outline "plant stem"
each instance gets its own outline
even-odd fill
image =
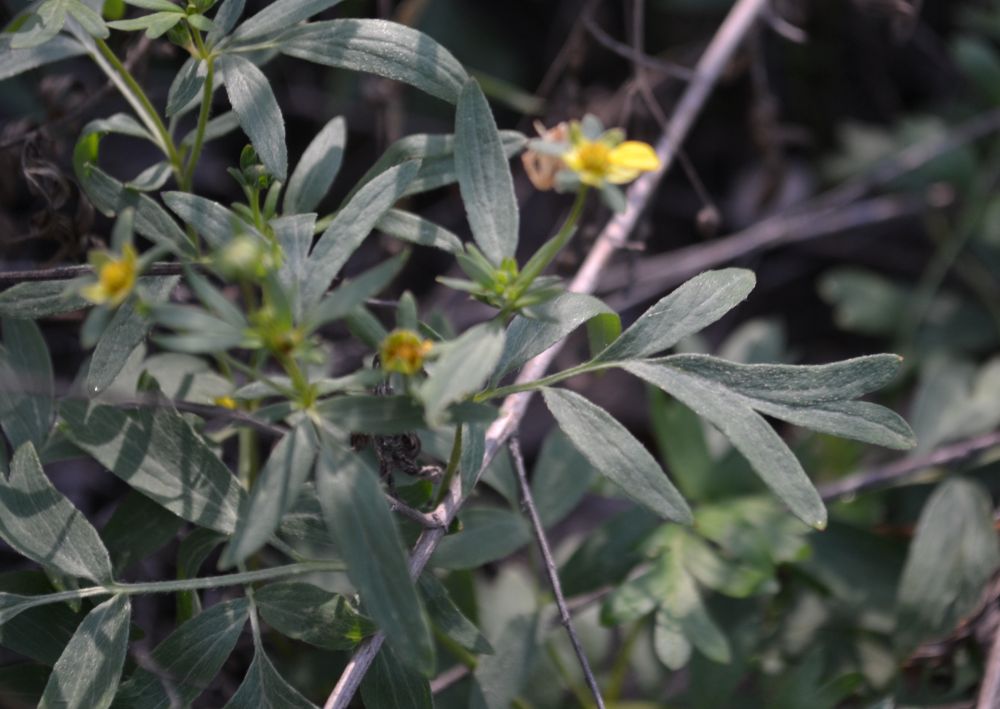
[[[198,163],[204,142],[205,133],[211,110],[211,104],[214,87],[214,57],[209,56],[205,58],[207,69],[198,121],[194,141],[185,172],[184,179],[180,190],[191,191],[195,170]]]
[[[462,444],[462,424],[456,426],[455,434],[448,464],[442,478],[439,488],[438,494],[434,502],[435,507],[440,505],[451,485],[452,480],[458,469],[461,456]]]
[[[138,583],[115,583],[105,586],[94,586],[42,595],[25,601],[24,609],[58,602],[69,601],[96,596],[121,594],[130,595],[153,593],[170,593],[246,584],[314,572],[343,571],[345,567],[342,561],[307,561],[259,570],[200,578]]]
[[[140,116],[153,127],[156,137],[161,141],[161,146],[171,163],[179,182],[183,179],[183,170],[182,161],[170,134],[155,108],[139,84],[106,43],[101,39],[95,39],[96,45],[102,56],[110,65],[124,83],[132,97],[141,108]]]
[[[507,298],[507,303],[496,318],[502,322],[513,312],[513,308],[536,279],[552,261],[565,246],[575,232],[577,224],[585,206],[588,190],[586,186],[582,186],[577,192],[575,200],[566,219],[556,235],[543,244],[528,261],[518,276],[515,287]]]
[[[587,362],[566,370],[535,380],[492,389],[488,389],[474,396],[472,400],[479,403],[495,398],[528,391],[533,391],[581,374],[610,368],[616,366],[617,362]]]

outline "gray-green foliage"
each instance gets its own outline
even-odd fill
[[[821,433],[897,449],[913,446],[913,433],[897,413],[860,398],[887,386],[901,367],[895,355],[878,355],[818,366],[746,364],[704,354],[664,354],[716,323],[748,297],[756,279],[749,270],[730,268],[702,273],[664,296],[622,332],[620,316],[598,297],[564,291],[561,279],[541,273],[575,231],[572,221],[521,266],[516,261],[521,223],[509,160],[526,146],[523,134],[499,130],[485,91],[450,52],[415,28],[377,19],[309,20],[340,0],[278,0],[243,20],[244,1],[129,0],[133,16],[105,24],[97,0],[45,0],[28,8],[26,22],[0,38],[0,80],[76,55],[92,58],[133,110],[88,122],[75,146],[72,165],[84,194],[105,216],[117,218],[111,251],[146,238],[134,288],[119,306],[95,306],[80,330],[94,351],[66,387],[58,385],[39,319],[87,308],[80,281],[24,283],[0,293],[3,337],[0,362],[0,537],[45,572],[0,579],[0,645],[54,668],[30,700],[45,706],[165,708],[193,703],[222,669],[250,620],[255,655],[226,707],[313,707],[279,670],[292,664],[264,647],[277,634],[325,651],[349,651],[379,632],[385,641],[360,689],[367,707],[432,707],[429,678],[448,668],[434,641],[470,665],[468,706],[507,708],[560,651],[540,654],[551,624],[538,591],[502,561],[525,550],[533,535],[506,455],[483,467],[498,445],[491,422],[516,423],[517,409],[494,407],[501,394],[539,390],[557,425],[542,449],[529,484],[544,526],[557,525],[591,497],[619,512],[580,542],[571,532],[560,574],[571,596],[614,586],[590,624],[644,623],[658,661],[672,670],[689,667],[695,685],[703,664],[742,668],[746,632],[715,611],[716,594],[738,599],[777,592],[779,565],[800,563],[808,550],[803,526],[765,496],[751,469],[796,516],[821,529],[828,513],[805,467],[764,416]],[[331,118],[290,165],[285,122],[266,64],[279,55],[402,82],[436,98],[454,117],[454,134],[404,136],[389,146],[330,213],[323,212],[348,145],[344,118]],[[987,495],[976,483],[951,480],[936,491],[921,516],[898,590],[901,647],[943,633],[962,616],[999,562]],[[407,252],[355,269],[350,261],[375,231],[454,260],[473,281],[439,279],[501,312],[460,332],[408,292],[392,302],[383,296],[413,260]],[[988,429],[998,418],[990,394],[996,370],[943,361],[926,367],[915,416],[932,443]],[[573,375],[632,376],[674,397],[655,428],[669,471],[627,427],[580,393],[552,386]],[[104,43],[110,29],[186,44],[190,54],[171,81],[163,117]],[[49,478],[43,464],[85,456],[132,487],[99,533]],[[831,279],[823,287],[841,315],[869,334],[887,332],[905,293],[862,279]],[[201,147],[239,127],[251,144],[229,171],[246,200],[223,204],[193,192]],[[133,594],[176,592],[177,626],[137,668],[126,662]],[[509,382],[512,374],[586,323],[592,358],[537,382]],[[406,198],[457,183],[474,245],[415,211],[421,203]],[[132,179],[119,179],[101,168],[101,139],[109,134],[150,144],[159,154]],[[125,585],[117,577],[177,539],[176,580]],[[489,564],[499,568],[493,603],[481,604],[471,571]],[[805,570],[835,594],[846,585],[820,558]],[[414,338],[402,353],[383,350],[394,323]],[[800,696],[787,687],[810,679],[811,666],[790,675],[773,696]],[[202,598],[200,589],[243,586],[243,597]],[[470,505],[455,510],[445,488],[452,475]],[[967,396],[975,400],[974,413],[936,415]],[[221,87],[232,110],[213,117],[210,104]],[[142,275],[153,260],[177,262],[162,271],[181,275]],[[343,574],[296,581],[284,576],[333,569]],[[351,373],[340,370],[364,353],[365,364]],[[732,445],[702,429],[704,420]],[[423,556],[407,554],[419,537]]]

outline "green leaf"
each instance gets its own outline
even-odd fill
[[[519,215],[510,169],[490,107],[477,82],[470,79],[463,88],[458,101],[455,120],[455,166],[462,198],[475,242],[495,267],[505,258],[513,257],[518,243]]]
[[[567,292],[533,308],[531,318],[520,315],[515,317],[508,328],[503,351],[491,381],[495,384],[508,372],[518,368],[556,343],[561,341],[583,323],[602,313],[612,314],[612,310],[600,300],[590,295]]]
[[[197,577],[203,564],[216,548],[226,541],[226,536],[208,529],[197,528],[185,537],[178,546],[177,557],[177,579],[188,579]],[[176,594],[176,623],[186,622],[201,612],[201,600],[196,590],[187,590]]]
[[[131,609],[129,598],[124,595],[116,595],[92,610],[80,625],[53,669],[38,707],[93,709],[105,709],[110,706],[117,690],[127,650]]]
[[[427,677],[434,669],[434,647],[427,619],[408,571],[407,558],[398,534],[395,520],[388,507],[376,474],[359,456],[327,439],[320,455],[316,473],[319,496],[326,521],[346,563],[348,576],[360,594],[365,612],[370,615],[399,653],[402,661]]]
[[[223,0],[213,18],[214,28],[210,31],[206,37],[206,43],[211,47],[216,46],[220,39],[226,36],[232,31],[243,11],[245,4],[245,0]]]
[[[52,364],[47,345],[38,326],[32,320],[6,319],[2,320],[3,328],[3,340],[6,350],[6,357],[0,356],[0,422],[12,448],[16,450],[23,442],[31,441],[37,450],[43,447],[52,427],[54,412],[54,378]]]
[[[89,366],[84,385],[85,390],[89,395],[101,393],[110,385],[121,371],[132,352],[146,337],[152,323],[144,313],[145,308],[139,305],[134,296],[118,308],[96,345]],[[167,299],[170,293],[180,280],[178,276],[144,278],[144,300],[146,305],[154,305]]]
[[[166,248],[172,253],[180,255],[193,255],[193,246],[184,232],[161,206],[147,195],[127,188],[120,182],[109,176],[92,163],[86,163],[77,169],[77,176],[88,196],[98,210],[110,217],[123,210],[132,207],[135,211],[134,222],[135,230],[155,243]]]
[[[419,163],[410,162],[387,170],[367,184],[340,210],[320,237],[311,252],[306,279],[302,286],[302,302],[307,307],[319,301],[321,297],[348,259],[372,230],[380,218],[402,195],[403,191],[414,177],[419,167]]]
[[[34,47],[52,40],[63,28],[67,18],[68,0],[47,0],[38,5],[34,16],[29,19],[29,29],[15,33],[10,42],[10,46],[15,49],[20,49]]]
[[[625,369],[670,392],[664,382],[679,379],[698,387],[712,390],[719,396],[772,417],[821,432],[897,449],[911,448],[916,443],[912,431],[903,419],[893,412],[875,404],[848,400],[880,387],[892,379],[899,367],[900,359],[897,355],[875,355],[819,366],[767,365],[741,365],[705,355],[675,355],[670,357],[624,365]]]
[[[611,345],[596,357],[595,361],[609,361],[639,359],[668,349],[685,337],[700,331],[720,318],[746,298],[755,285],[755,275],[744,269],[730,268],[706,272],[686,282],[649,309]]]
[[[389,396],[367,395],[340,396],[320,401],[316,406],[317,412],[325,419],[330,421],[341,430],[382,435],[390,435],[403,433],[425,427],[423,409],[412,398],[402,395]]]
[[[475,568],[508,556],[531,540],[531,531],[527,523],[521,515],[510,510],[495,508],[477,507],[463,510],[460,516],[462,530],[444,537],[431,558],[431,564],[437,568],[456,569]]]
[[[368,619],[358,613],[349,605],[344,597],[308,583],[291,581],[269,584],[255,591],[254,598],[263,619],[281,634],[328,650],[350,650],[365,637],[374,634],[376,628]]]
[[[196,99],[202,91],[207,73],[207,68],[202,59],[194,57],[189,57],[182,66],[169,87],[166,110],[167,117],[172,117],[182,112]]]
[[[708,613],[694,580],[681,564],[679,559],[674,558],[670,564],[670,575],[661,597],[662,602],[655,616],[654,637],[654,646],[660,659],[669,668],[676,671],[685,664],[687,660],[678,664],[678,658],[671,651],[663,652],[665,643],[660,635],[665,634],[669,637],[679,633],[692,645],[714,662],[725,664],[731,662],[732,652],[728,640]]]
[[[0,317],[21,318],[35,320],[54,315],[80,310],[89,306],[88,302],[78,295],[68,290],[66,283],[61,281],[38,281],[21,283],[0,292]]]
[[[389,168],[411,160],[420,160],[420,168],[416,176],[404,191],[403,196],[421,193],[457,182],[457,177],[454,158],[454,139],[452,135],[413,134],[400,139],[391,145],[367,172],[349,194],[345,201],[349,200],[361,187]],[[518,153],[528,141],[525,136],[515,131],[499,131],[505,155],[509,158]]]
[[[175,12],[184,13],[183,8],[169,0],[124,0],[129,5],[152,11],[167,12]]]
[[[326,323],[346,317],[369,298],[382,291],[398,274],[408,259],[409,253],[403,252],[360,275],[340,285],[323,299],[306,315],[307,329],[313,330]]]
[[[184,523],[183,520],[143,495],[133,490],[128,492],[120,501],[111,517],[101,530],[100,534],[109,552],[116,575],[120,575],[133,564],[148,557],[174,539]]]
[[[194,228],[212,247],[219,249],[228,244],[234,236],[243,233],[251,234],[266,243],[266,238],[255,228],[241,219],[233,212],[217,202],[187,193],[172,191],[162,195],[167,206],[187,224]]]
[[[107,23],[110,28],[125,31],[132,31],[145,30],[145,35],[151,39],[159,38],[184,19],[183,9],[175,6],[175,11],[165,12],[158,12],[132,19],[115,21]]]
[[[508,709],[522,688],[534,666],[537,647],[538,617],[533,614],[515,616],[507,622],[494,642],[495,652],[480,659],[473,673],[476,683],[470,697],[469,709]]]
[[[899,370],[902,358],[892,354],[871,355],[823,365],[740,364],[705,355],[676,355],[658,360],[696,376],[714,381],[731,390],[749,398],[780,404],[799,405],[850,400],[883,387],[895,377]]]
[[[293,505],[302,485],[309,474],[316,456],[318,444],[312,422],[305,418],[275,446],[267,462],[254,483],[244,509],[242,509],[232,538],[220,558],[219,567],[225,569],[241,562],[266,544],[278,526],[282,517]]]
[[[50,673],[50,669],[40,664],[28,662],[14,662],[0,667],[0,702],[5,706],[24,708],[37,706]]]
[[[156,670],[139,669],[121,687],[113,705],[117,709],[167,709],[176,705],[175,701],[183,705],[191,703],[208,685],[223,666],[236,643],[246,622],[249,605],[245,598],[239,598],[215,605],[180,626],[156,647],[150,655],[150,663]]]
[[[477,627],[461,611],[452,600],[446,588],[431,572],[424,572],[417,583],[423,596],[431,622],[445,635],[460,646],[475,654],[493,654],[493,648]]]
[[[266,6],[262,10],[245,21],[233,33],[230,40],[234,43],[244,43],[248,40],[281,31],[285,31],[302,21],[340,3],[342,0],[279,0]]]
[[[546,388],[542,390],[545,401],[560,427],[595,468],[619,486],[629,497],[665,518],[687,524],[692,522],[690,509],[657,462],[641,443],[606,411],[574,392]]]
[[[110,406],[90,404],[78,400],[63,402],[60,412],[65,424],[64,431],[71,441],[132,487],[179,516],[196,524],[229,534],[234,531],[243,494],[242,488],[231,473],[185,419],[166,402],[129,411]]]
[[[129,182],[125,183],[126,188],[132,189],[144,192],[149,192],[156,191],[162,188],[173,175],[173,169],[169,161],[163,160],[152,165],[145,169]]]
[[[701,421],[695,413],[681,403],[669,398],[657,388],[649,386],[651,424],[660,454],[677,483],[678,487],[686,497],[699,501],[710,498],[715,489],[715,482],[723,476],[718,474],[718,467],[710,453]],[[729,480],[723,480],[718,483],[720,495],[724,494]]]
[[[460,467],[463,490],[471,490],[482,467],[485,455],[485,443],[486,425],[465,423],[462,428],[462,445],[460,461]]]
[[[607,597],[602,606],[600,616],[601,622],[606,625],[626,624],[633,622],[654,611],[667,594],[672,581],[673,566],[665,554],[661,554],[653,563],[651,568],[614,589]]]
[[[66,36],[54,36],[50,41],[36,46],[21,48],[0,48],[0,81],[41,66],[83,54],[87,51],[80,42],[73,38]]]
[[[794,514],[811,526],[821,529],[825,527],[827,516],[822,500],[798,460],[767,422],[744,401],[714,382],[693,377],[658,362],[631,362],[622,366],[629,372],[666,391],[718,428],[750,463],[759,476],[791,510]]]
[[[70,14],[88,34],[95,38],[104,39],[108,38],[110,34],[106,24],[100,13],[96,11],[80,0],[69,0],[66,4],[68,10]]]
[[[52,567],[70,576],[89,579],[99,584],[111,583],[113,575],[109,555],[96,531],[79,511],[50,482],[46,476],[33,446],[29,441],[18,448],[12,461],[10,479],[0,481],[0,536],[17,552],[41,564]]]
[[[338,116],[328,122],[307,147],[288,181],[283,201],[283,212],[287,215],[314,211],[328,191],[340,169],[346,140],[346,124],[344,118]]]
[[[324,65],[366,72],[411,84],[422,91],[455,104],[468,76],[458,61],[444,48],[425,34],[400,24],[375,19],[342,19],[332,21],[311,23],[288,32],[278,45],[280,51],[295,57]]]
[[[434,705],[428,680],[401,662],[388,643],[384,643],[364,677],[361,684],[361,694],[364,706],[370,709],[433,709]]]
[[[921,513],[899,584],[896,641],[900,650],[908,652],[920,642],[944,637],[964,618],[977,607],[985,586],[1000,565],[1000,554],[994,524],[991,496],[979,483],[960,478],[945,480],[932,494]]]
[[[285,142],[285,127],[283,117],[267,78],[254,64],[240,56],[226,54],[218,57],[216,65],[223,79],[232,108],[239,117],[240,123],[265,167],[276,178],[284,182],[287,172],[287,152]]]
[[[454,233],[415,214],[397,209],[390,209],[378,219],[375,228],[395,238],[415,244],[437,248],[452,253],[458,253],[462,248],[462,242]]]
[[[0,574],[0,587],[4,592],[0,596],[0,644],[13,651],[49,666],[54,666],[85,616],[84,612],[76,612],[66,603],[51,603],[43,596],[56,590],[47,575],[42,571],[19,571]]]
[[[278,271],[278,280],[288,296],[296,322],[300,320],[302,313],[301,292],[309,267],[308,263],[309,251],[313,239],[316,215],[311,213],[307,214],[290,215],[272,219],[269,224],[281,248],[283,259]]]
[[[315,705],[306,699],[279,674],[267,656],[263,648],[258,645],[252,662],[243,681],[224,709],[315,709]]]
[[[560,521],[575,508],[599,473],[562,432],[555,428],[544,441],[531,478],[531,490],[540,517],[544,526],[549,527]]]
[[[485,323],[469,329],[455,340],[434,346],[439,354],[437,358],[426,365],[428,376],[418,389],[418,395],[424,403],[428,421],[432,426],[441,422],[448,406],[481,390],[500,356],[504,341],[504,333],[494,323]]]

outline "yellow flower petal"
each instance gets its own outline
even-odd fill
[[[626,141],[613,148],[608,156],[608,163],[617,168],[625,168],[637,171],[654,171],[660,167],[660,161],[653,148],[649,144],[638,141]]]
[[[83,287],[80,292],[81,296],[88,301],[97,305],[101,305],[108,301],[109,296],[100,283],[96,283]]]

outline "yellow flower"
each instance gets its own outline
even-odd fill
[[[213,403],[217,406],[231,410],[234,410],[238,408],[238,404],[235,399],[230,396],[221,396],[214,399]]]
[[[382,368],[388,371],[409,375],[415,374],[421,370],[425,358],[432,348],[431,341],[423,339],[416,333],[410,330],[398,329],[389,333],[380,345],[380,359]]]
[[[89,256],[89,260],[97,275],[97,281],[81,289],[81,296],[95,304],[107,304],[115,308],[129,296],[135,286],[137,275],[137,254],[132,244],[125,244],[120,258],[106,251],[92,251]]]
[[[570,150],[564,154],[562,158],[565,165],[579,176],[580,182],[593,187],[601,187],[605,182],[613,184],[625,184],[637,178],[641,172],[653,171],[659,168],[660,161],[651,145],[638,141],[627,141],[614,144],[613,140],[609,140],[606,133],[596,140],[589,140],[579,131],[573,131]]]

